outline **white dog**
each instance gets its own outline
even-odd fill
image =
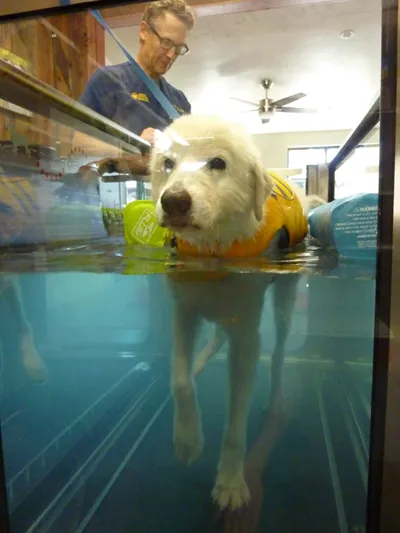
[[[262,166],[260,157],[248,135],[240,128],[218,118],[191,115],[178,118],[156,141],[150,164],[153,197],[159,224],[170,229],[178,237],[178,253],[211,257],[227,257],[261,255],[256,237],[264,228],[268,230],[274,223],[266,209],[267,201],[271,194],[281,194],[284,182],[277,186],[270,174]],[[277,340],[271,371],[280,373],[284,342],[287,336],[294,299],[297,276],[274,276],[263,273],[222,275],[219,279],[205,279],[198,281],[186,281],[178,276],[170,278],[174,301],[174,319],[172,371],[172,389],[175,407],[174,422],[174,444],[177,455],[186,462],[191,463],[201,454],[203,446],[202,428],[192,373],[192,360],[196,329],[202,318],[211,321],[224,330],[229,340],[229,370],[230,386],[229,413],[213,495],[220,507],[238,508],[247,503],[250,497],[244,477],[243,466],[246,444],[247,414],[254,373],[260,350],[259,326],[263,308],[265,290],[273,278],[277,278],[275,297]],[[301,236],[296,241],[301,241],[307,232],[306,218],[301,207]],[[286,232],[284,227],[277,235],[269,245],[278,244]],[[284,286],[278,278],[286,278]],[[292,278],[292,283],[288,285],[288,278]],[[293,244],[289,235],[288,244]]]

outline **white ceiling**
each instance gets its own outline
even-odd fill
[[[184,91],[191,102],[193,112],[202,113],[221,114],[241,122],[253,133],[270,133],[296,131],[311,131],[354,128],[378,92],[380,80],[381,0],[349,0],[343,2],[312,5],[200,18],[188,42],[192,53],[178,59],[166,77],[172,84]],[[267,77],[275,81],[269,96],[276,99],[298,92],[305,92],[308,96],[293,105],[318,108],[320,112],[316,115],[276,114],[269,125],[262,125],[256,113],[242,113],[248,106],[229,100],[231,96],[257,101],[264,96],[259,84],[260,80]],[[138,47],[138,27],[116,29],[118,36],[133,55]],[[126,60],[116,45],[107,35],[106,54],[109,63],[117,63]],[[352,30],[356,33],[351,40],[341,40],[340,35],[343,30]]]

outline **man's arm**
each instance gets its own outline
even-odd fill
[[[133,155],[123,156],[119,158],[107,158],[92,164],[86,165],[80,168],[79,172],[88,179],[92,176],[94,177],[100,174],[103,180],[108,182],[117,181],[128,181],[140,178],[144,181],[147,181],[146,177],[149,172],[148,168],[149,162],[149,153]],[[101,71],[97,71],[93,76],[81,98],[81,102],[97,111],[93,106],[101,106],[102,100],[97,97],[97,86],[104,87],[100,75],[105,73]],[[152,145],[153,145],[155,128],[146,128],[139,136]],[[191,105],[182,91],[180,91],[182,99],[182,108],[187,114],[191,114]],[[116,174],[113,176],[103,177],[103,174]],[[92,167],[97,166],[97,171]]]
[[[99,174],[104,182],[118,182],[129,181],[133,179],[141,181],[148,181],[147,174],[148,176],[149,153],[141,155],[143,154],[122,156],[118,158],[108,158],[80,167],[79,172],[83,178],[87,180],[94,179],[98,179]],[[112,174],[109,176],[102,176],[105,174]]]

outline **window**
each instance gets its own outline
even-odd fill
[[[351,157],[338,171],[336,177],[335,198],[341,198],[352,194],[368,192],[378,192],[378,187],[379,145],[359,145],[356,149]],[[306,183],[306,165],[329,164],[339,151],[340,146],[326,146],[324,147],[312,147],[288,148],[288,168],[301,169],[301,174],[294,176],[292,180],[305,189]]]
[[[339,146],[330,146],[328,147],[315,147],[293,148],[288,148],[288,168],[300,169],[301,173],[291,178],[291,180],[296,182],[300,186],[305,189],[306,185],[306,169],[307,165],[325,164],[330,162],[339,150]]]
[[[379,146],[371,145],[357,147],[351,157],[337,170],[335,180],[335,198],[342,198],[362,193],[378,193],[379,189]]]

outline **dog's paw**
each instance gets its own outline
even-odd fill
[[[219,474],[217,478],[215,486],[212,492],[212,497],[215,503],[222,509],[228,508],[232,510],[241,508],[249,503],[250,499],[250,492],[243,476],[244,475],[238,475],[230,479],[222,474]]]
[[[195,420],[188,424],[183,423],[182,421],[176,420],[174,426],[174,445],[176,456],[183,462],[188,465],[198,459],[202,453],[203,447],[203,437],[200,423],[197,416]]]

